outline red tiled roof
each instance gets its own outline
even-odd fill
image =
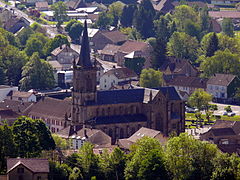
[[[168,85],[173,86],[191,87],[196,88],[201,88],[205,89],[206,87],[207,79],[200,78],[198,77],[194,77],[180,76],[176,76],[175,78],[168,83]]]
[[[127,36],[122,33],[119,31],[105,31],[107,32],[102,32],[102,33],[105,37],[109,39],[114,43],[122,42],[127,40]]]
[[[137,74],[132,70],[128,68],[115,68],[110,70],[103,74],[106,75],[114,75],[119,79],[129,78],[133,77],[137,77]]]
[[[207,84],[216,85],[224,86],[228,86],[236,77],[235,75],[229,74],[216,74],[212,76],[207,82]]]
[[[101,49],[101,54],[111,55],[115,55],[119,49],[121,47],[116,45],[111,44],[107,44],[103,49],[102,51]]]
[[[43,99],[34,104],[28,109],[26,113],[30,115],[38,117],[51,118],[60,119],[60,120],[64,119],[66,113],[69,114],[71,110],[71,101],[69,100],[61,100],[53,98],[48,97],[44,97]]]
[[[209,16],[216,19],[219,18],[229,18],[236,19],[240,19],[240,12],[238,11],[209,11]]]
[[[150,47],[151,46],[147,43],[139,41],[129,40],[125,42],[119,49],[119,51],[126,53],[130,53],[134,51],[143,51]]]
[[[7,160],[7,172],[8,172],[15,168],[17,164],[22,164],[33,172],[36,173],[48,173],[49,171],[49,163],[47,159],[33,159],[17,158],[10,158],[8,159]]]

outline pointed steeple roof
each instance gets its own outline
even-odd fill
[[[79,65],[83,67],[88,67],[86,68],[92,67],[92,64],[90,58],[90,50],[88,36],[87,26],[87,22],[85,20],[83,34],[82,38],[82,42],[80,54],[79,59],[77,65]]]

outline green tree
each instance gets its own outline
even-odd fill
[[[27,41],[25,51],[28,56],[32,56],[34,54],[32,53],[39,52],[37,53],[41,56],[43,56],[43,47],[44,45],[41,40],[36,37],[30,37]]]
[[[238,38],[230,37],[224,34],[220,33],[218,35],[219,45],[219,49],[223,51],[227,49],[231,50],[230,51],[230,52],[238,54],[240,54],[240,40]]]
[[[17,151],[19,156],[22,157],[31,158],[29,157],[34,157],[38,156],[41,152],[40,141],[39,143],[38,138],[36,132],[35,133],[36,129],[35,127],[32,119],[27,117],[21,116],[23,117],[20,117],[14,122],[13,127],[13,136]]]
[[[185,23],[185,22],[189,21],[194,22],[198,22],[198,17],[197,13],[192,7],[185,5],[181,5],[176,7],[173,15],[173,18],[177,26],[177,29],[180,31],[184,31]]]
[[[238,75],[239,77],[240,73],[240,61],[239,56],[240,55],[231,53],[227,48],[226,50],[222,51],[217,51],[214,56],[205,58],[205,60],[201,63],[200,67],[202,71],[203,69],[203,75],[207,77],[209,77],[217,73],[221,73]]]
[[[234,29],[232,19],[228,18],[224,18],[222,24],[222,29],[223,33],[231,37],[235,36],[234,35]]]
[[[163,75],[161,71],[160,73],[160,71],[149,68],[150,69],[143,69],[140,76],[140,86],[150,88],[154,88],[159,87],[161,86],[163,82],[163,77],[162,77]]]
[[[98,159],[96,155],[94,154],[93,149],[93,145],[88,142],[85,142],[83,146],[79,149],[79,163],[81,166],[81,168],[84,179],[90,179],[90,178],[98,173]]]
[[[226,180],[235,179],[239,179],[240,171],[239,169],[240,165],[240,158],[235,154],[230,155],[226,153],[219,153],[215,158],[213,162],[214,166],[214,170],[212,174],[212,180]]]
[[[168,55],[177,57],[178,58],[182,58],[191,60],[193,62],[196,60],[197,56],[197,50],[199,45],[197,39],[194,37],[192,37],[187,34],[183,32],[174,32],[169,41],[167,44]]]
[[[60,27],[67,18],[67,11],[66,13],[67,8],[65,4],[63,3],[65,2],[59,1],[57,2],[56,3],[52,5],[52,9],[54,14],[54,18],[57,22],[57,28],[61,28]]]
[[[83,30],[83,26],[82,23],[78,22],[75,23],[71,26],[69,31],[68,33],[72,40],[73,41],[75,42],[80,41],[80,37]]]
[[[0,159],[0,173],[2,173],[2,171],[6,170],[6,166],[7,166],[6,162],[6,158],[12,157],[12,158],[16,156],[16,150],[15,145],[13,139],[12,127],[8,126],[5,122],[3,126],[0,126]]]
[[[49,179],[52,180],[67,180],[69,176],[72,173],[72,169],[65,164],[61,164],[57,162],[50,161],[49,164]]]
[[[68,40],[67,36],[60,34],[57,35],[53,38],[48,41],[46,45],[45,43],[44,49],[44,52],[45,56],[49,56],[53,50],[65,44],[67,45],[71,45],[70,44]]]
[[[219,49],[218,42],[218,38],[216,34],[217,33],[212,33],[214,34],[210,37],[210,41],[209,44],[207,48],[206,56],[209,57],[213,56],[215,52]]]
[[[184,26],[184,32],[189,35],[193,37],[195,37],[199,40],[201,38],[200,36],[201,28],[199,24],[190,20],[186,20]]]
[[[49,129],[46,125],[42,120],[37,119],[36,121],[35,119],[34,125],[36,129],[36,134],[37,132],[39,142],[42,149],[47,150],[54,150],[56,147],[55,141],[54,140]]]
[[[24,67],[23,66],[22,78],[20,82],[21,86],[21,89],[25,90],[34,89],[46,89],[51,88],[54,86],[55,80],[54,82],[53,70],[50,64],[47,62],[39,58],[38,54],[36,53],[34,53]]]
[[[109,152],[105,151],[99,156],[99,163],[100,171],[106,176],[103,178],[108,179],[114,179],[123,180],[124,178],[124,171],[126,158],[124,152],[118,147],[114,149],[114,150],[110,155]]]
[[[227,106],[223,109],[228,112],[232,112],[231,106]]]
[[[170,21],[172,20],[167,19],[167,16],[160,16],[160,18],[159,19],[154,21],[155,30],[156,38],[156,43],[154,47],[153,45],[153,61],[152,61],[154,69],[155,68],[159,68],[163,63],[166,59],[167,46],[167,42],[168,42],[170,37],[172,34],[172,27]]]
[[[189,98],[188,102],[191,106],[196,108],[198,109],[198,113],[197,120],[200,120],[201,118],[201,111],[204,110],[206,111],[206,114],[208,114],[209,108],[209,102],[212,101],[212,95],[208,94],[208,93],[201,89],[198,89],[194,91]],[[208,117],[208,121],[210,118],[211,117]],[[198,126],[198,121],[197,124]]]
[[[166,147],[166,163],[167,169],[171,176],[171,179],[175,180],[194,179],[210,179],[214,167],[212,163],[218,152],[216,145],[215,145],[197,140],[190,136],[185,133],[181,133],[178,137],[174,137],[168,140]]]
[[[122,14],[123,9],[124,5],[122,2],[118,1],[113,3],[109,6],[109,11],[107,12],[113,16],[113,24],[111,25],[116,26],[117,26]]]
[[[124,27],[131,27],[133,23],[133,18],[136,7],[135,5],[125,5],[122,11],[121,17],[120,22],[121,20],[121,25]]]
[[[32,34],[34,34],[34,31],[29,27],[27,28],[25,28],[18,33],[17,36],[19,40],[21,45],[24,46],[25,46],[27,41]]]
[[[211,19],[208,14],[208,9],[209,8],[205,7],[204,8],[200,10],[200,19],[199,17],[200,21],[199,19],[200,22],[199,22],[201,29],[201,36],[202,36],[208,32],[211,32],[212,31],[211,20]]]
[[[145,58],[140,57],[136,57],[138,58],[128,59],[126,58],[124,63],[127,68],[132,69],[135,73],[140,74],[143,68],[145,62]]]
[[[81,173],[81,170],[79,168],[75,167],[76,168],[73,168],[72,172],[69,177],[69,180],[76,180],[83,179],[83,177]]]
[[[30,118],[25,116],[20,116],[14,123],[12,129],[13,127],[13,139],[16,146],[16,151],[17,149],[18,156],[23,157],[29,158],[30,157],[35,157],[39,155],[40,155],[41,151],[44,150],[54,149],[55,148],[55,144],[52,138],[48,128],[46,126],[41,120],[34,120]]]
[[[139,140],[138,140],[136,144],[131,147],[131,152],[129,155],[125,170],[125,178],[126,180],[139,179],[146,179],[144,180],[151,179],[167,179],[167,174],[164,163],[164,155],[163,150],[159,142],[155,139],[147,137],[144,137]]]
[[[114,19],[112,15],[105,12],[101,12],[99,15],[99,17],[96,23],[97,26],[101,29],[106,29],[112,24]]]
[[[53,134],[52,136],[56,145],[57,146],[55,147],[60,149],[65,150],[69,148],[69,144],[67,140],[61,137],[56,134]]]

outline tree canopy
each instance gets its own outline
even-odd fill
[[[162,85],[163,81],[162,72],[161,72],[157,70],[155,70],[151,68],[147,69],[143,69],[140,76],[140,86],[149,88],[153,88],[160,87]]]

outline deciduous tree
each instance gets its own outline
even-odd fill
[[[151,69],[143,69],[140,76],[140,86],[149,88],[153,88],[160,87],[162,85],[163,81],[162,72],[149,68]]]

